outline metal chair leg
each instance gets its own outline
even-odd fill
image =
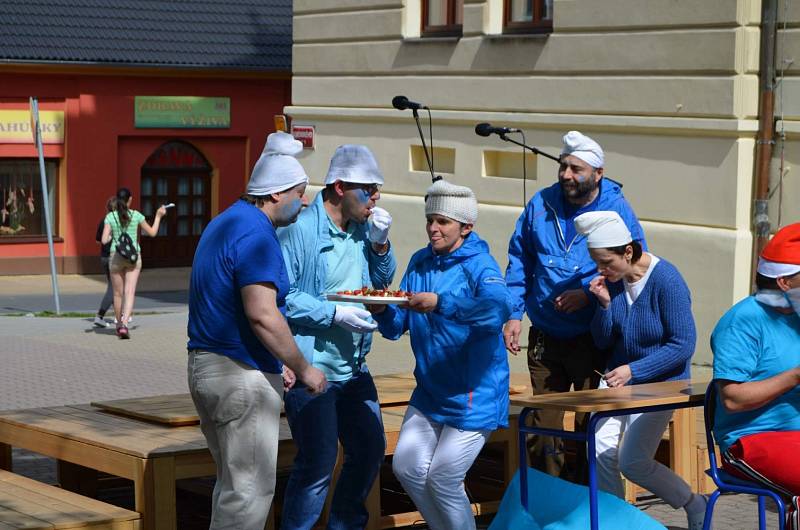
[[[766,517],[765,498],[763,495],[759,495],[758,498],[759,523],[759,530],[766,530]]]
[[[786,509],[784,500],[781,496],[771,491],[771,495],[777,507],[779,520],[779,524],[778,526],[779,530],[784,530],[786,523]]]
[[[713,511],[715,504],[721,493],[719,489],[716,489],[711,495],[708,500],[704,519],[703,530],[710,530],[712,525]]]

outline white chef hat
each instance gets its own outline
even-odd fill
[[[562,137],[563,145],[561,154],[575,156],[595,168],[604,168],[604,153],[599,144],[589,137],[577,131],[570,131]]]
[[[292,135],[280,131],[269,134],[263,151],[252,172],[246,191],[249,195],[262,196],[287,190],[302,183],[307,183],[309,179],[302,166],[295,157],[303,150],[302,143],[294,139]]]
[[[384,179],[373,154],[367,146],[355,144],[346,144],[338,147],[331,160],[328,172],[325,179],[325,185],[331,184],[339,180],[351,183],[383,185]]]
[[[478,208],[476,196],[470,188],[452,184],[444,180],[438,180],[428,188],[425,198],[425,215],[438,214],[466,224],[475,224],[478,214]]]
[[[586,236],[588,248],[613,248],[628,244],[632,242],[632,237],[628,228],[618,213],[614,211],[592,211],[577,216],[574,220],[575,228],[577,232]]]

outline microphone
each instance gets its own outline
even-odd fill
[[[503,135],[508,133],[512,133],[521,132],[520,129],[515,128],[499,127],[495,127],[488,123],[480,123],[475,126],[475,133],[480,136],[487,137],[493,134]]]
[[[426,108],[423,104],[411,101],[407,97],[402,95],[398,95],[392,99],[392,103],[393,107],[399,110],[408,110],[406,109],[416,110]]]

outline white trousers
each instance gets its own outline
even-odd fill
[[[280,413],[283,390],[281,374],[265,373],[233,360],[226,356],[208,352],[189,353],[188,368],[189,388],[200,419],[200,425],[216,465],[216,482],[212,497],[212,515],[210,530],[233,529],[263,529],[274,496],[276,472]]]
[[[433,422],[413,406],[409,406],[404,419],[393,459],[393,472],[413,501],[431,530],[475,530],[475,522],[470,503],[465,491],[463,482],[466,474],[490,435],[491,431],[464,431],[439,423]]]
[[[620,474],[658,496],[674,508],[682,507],[690,500],[692,493],[689,485],[671,470],[654,459],[659,443],[672,415],[672,411],[662,411],[610,417],[599,421],[596,433],[596,450],[598,485],[600,489],[624,499],[624,490]],[[599,388],[607,388],[606,382],[602,379]]]

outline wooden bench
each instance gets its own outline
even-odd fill
[[[0,470],[0,530],[23,528],[27,530],[50,529],[76,529],[89,528],[93,530],[140,530],[140,514],[79,495],[71,492],[6,471]]]

